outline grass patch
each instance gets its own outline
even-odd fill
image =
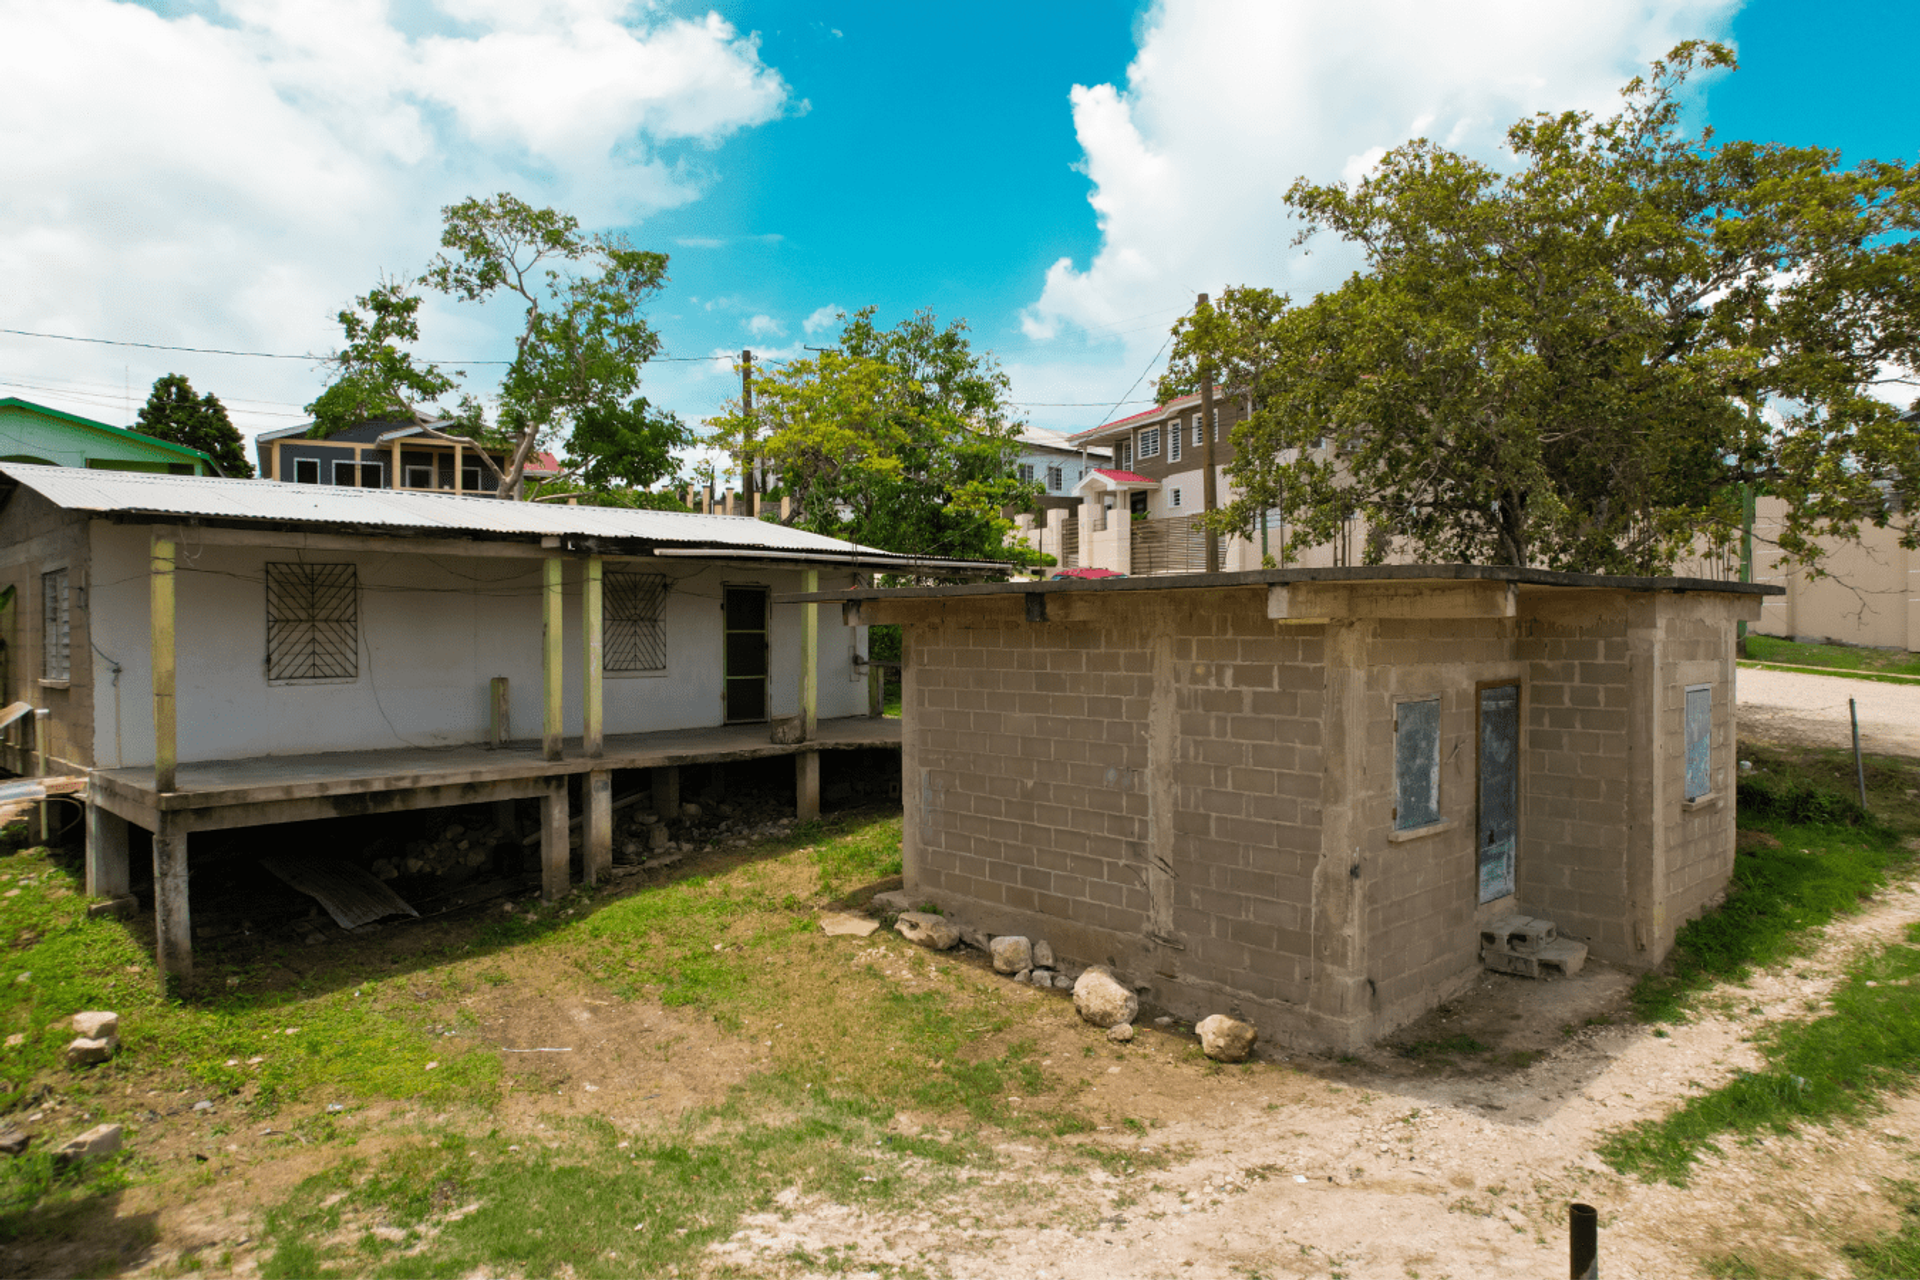
[[[1885,884],[1888,873],[1913,859],[1902,839],[1920,828],[1908,791],[1920,778],[1912,764],[1876,760],[1869,777],[1872,814],[1863,812],[1841,786],[1851,784],[1852,761],[1839,752],[1792,752],[1754,747],[1742,750],[1757,767],[1738,784],[1739,824],[1743,832],[1763,832],[1775,842],[1774,847],[1748,847],[1737,857],[1727,900],[1720,908],[1682,926],[1669,964],[1635,984],[1631,1004],[1643,1021],[1676,1021],[1684,1016],[1687,998],[1715,983],[1743,978],[1754,966],[1773,963],[1804,950],[1811,930],[1857,908],[1863,898]]]
[[[1853,1274],[1859,1280],[1890,1280],[1920,1276],[1920,1188],[1909,1181],[1895,1186],[1895,1199],[1901,1214],[1900,1226],[1880,1239],[1846,1245],[1842,1251],[1851,1261]]]
[[[1906,1088],[1920,1071],[1920,1004],[1913,989],[1920,974],[1920,923],[1907,926],[1908,944],[1893,944],[1854,963],[1831,999],[1831,1011],[1810,1021],[1781,1024],[1767,1030],[1760,1042],[1767,1059],[1766,1070],[1746,1074],[1685,1104],[1662,1120],[1645,1122],[1611,1136],[1598,1147],[1598,1153],[1618,1170],[1683,1186],[1701,1150],[1720,1150],[1714,1140],[1724,1134],[1787,1133],[1802,1124],[1852,1120],[1879,1110],[1881,1091]]]
[[[1750,634],[1746,637],[1746,658],[1758,662],[1831,669],[1837,674],[1868,673],[1920,678],[1920,658],[1904,650],[1837,645],[1804,644],[1773,637]]]

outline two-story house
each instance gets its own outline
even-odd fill
[[[496,496],[503,472],[510,463],[510,450],[481,443],[448,429],[454,425],[444,421],[408,422],[384,421],[359,424],[322,439],[307,436],[312,423],[262,433],[255,438],[261,478],[286,482],[333,486],[455,493],[476,496]],[[559,464],[550,452],[530,456],[523,479],[538,480],[559,474]]]

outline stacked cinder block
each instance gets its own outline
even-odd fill
[[[1559,938],[1554,923],[1515,913],[1498,918],[1481,929],[1480,960],[1484,967],[1495,971],[1533,978],[1574,976],[1583,967],[1588,948],[1584,943]]]

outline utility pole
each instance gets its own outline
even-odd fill
[[[752,354],[750,349],[743,349],[741,356],[742,402],[745,421],[741,459],[742,491],[745,508],[749,515],[755,515],[754,501],[756,490],[754,445],[756,441],[753,413]]]
[[[1202,354],[1199,369],[1201,396],[1201,420],[1203,451],[1203,510],[1210,517],[1217,505],[1215,455],[1215,414],[1211,361],[1204,348],[1208,335],[1203,329],[1201,336]],[[1205,532],[1205,571],[1212,574],[1220,571],[1219,540],[1210,525]],[[1208,293],[1201,293],[1198,297],[1195,316],[1197,325],[1204,324],[1204,316],[1210,309]]]

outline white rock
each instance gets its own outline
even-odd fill
[[[991,938],[989,949],[994,969],[999,973],[1011,975],[1032,967],[1032,948],[1029,940],[1021,936],[1008,935]]]
[[[1106,1038],[1111,1042],[1120,1043],[1126,1043],[1132,1041],[1135,1035],[1135,1028],[1129,1023],[1122,1023],[1108,1029]]]
[[[1055,958],[1053,950],[1050,944],[1043,940],[1033,942],[1032,950],[1033,966],[1037,969],[1053,969],[1055,962]]]
[[[54,1158],[57,1164],[66,1164],[97,1159],[113,1154],[121,1149],[123,1132],[121,1126],[116,1124],[104,1124],[89,1130],[68,1141],[55,1151]]]
[[[1195,1027],[1203,1052],[1209,1058],[1217,1061],[1233,1063],[1245,1060],[1257,1039],[1257,1029],[1250,1024],[1221,1014],[1215,1014],[1201,1020]]]
[[[66,1051],[66,1060],[70,1066],[89,1066],[107,1062],[113,1055],[113,1046],[108,1040],[82,1037],[72,1040]]]
[[[1138,999],[1133,992],[1121,984],[1104,968],[1096,966],[1085,971],[1072,988],[1076,1008],[1083,1020],[1097,1027],[1109,1028],[1133,1021],[1138,1011]]]
[[[702,810],[699,804],[691,802],[686,802],[681,805],[681,817],[688,821],[698,821],[702,816]]]
[[[106,1040],[117,1051],[118,1045],[119,1016],[116,1012],[102,1011],[88,1011],[75,1014],[72,1021],[75,1034],[81,1038]]]
[[[917,905],[905,889],[877,892],[869,902],[869,908],[877,912],[899,914],[913,911]]]
[[[910,911],[900,914],[895,925],[895,930],[912,943],[935,950],[948,950],[960,941],[960,930],[942,917],[934,914]]]

